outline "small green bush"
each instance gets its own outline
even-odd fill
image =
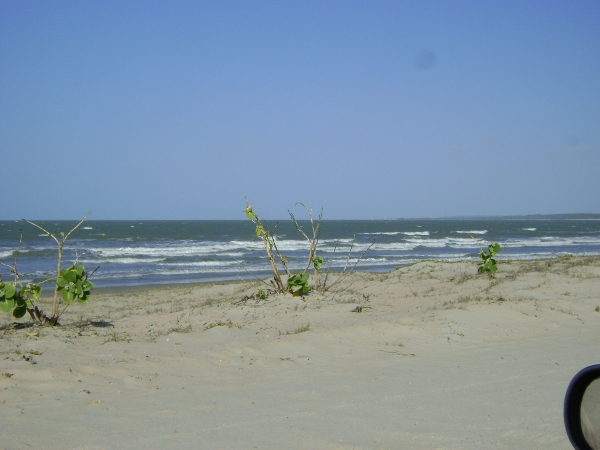
[[[309,274],[301,271],[297,271],[296,274],[288,278],[287,282],[289,290],[295,295],[302,295],[306,294],[310,292],[310,287],[308,286]]]
[[[496,254],[502,249],[498,243],[488,245],[488,250],[482,250],[479,255],[482,260],[479,264],[478,273],[494,273],[498,271],[497,263],[495,259]]]

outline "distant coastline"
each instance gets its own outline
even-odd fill
[[[600,214],[590,213],[577,213],[575,214],[545,214],[523,215],[495,216],[456,216],[434,217],[398,218],[394,220],[600,220]]]

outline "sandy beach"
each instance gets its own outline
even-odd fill
[[[115,290],[95,293],[88,305],[72,305],[61,319],[61,327],[15,327],[12,316],[0,315],[0,447],[4,449],[40,448],[67,449],[209,448],[214,449],[393,449],[480,449],[484,448],[565,449],[570,447],[562,421],[562,401],[571,376],[586,365],[599,363],[600,311],[600,257],[572,257],[547,260],[502,262],[497,276],[477,275],[476,263],[423,262],[384,273],[355,273],[335,292],[311,294],[302,298],[271,294],[266,300],[241,300],[261,287],[258,281]]]

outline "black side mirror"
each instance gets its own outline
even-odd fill
[[[578,450],[600,450],[600,364],[587,367],[578,372],[570,383],[565,396],[564,409],[564,420],[567,434],[572,445]]]

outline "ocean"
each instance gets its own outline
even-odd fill
[[[227,280],[268,276],[270,272],[262,241],[255,233],[254,225],[248,220],[232,221],[100,221],[88,220],[71,235],[64,248],[63,268],[70,266],[77,259],[91,271],[97,269],[91,278],[96,287],[126,286]],[[413,219],[407,220],[334,221],[323,220],[317,255],[325,257],[324,270],[331,264],[333,271],[352,264],[374,242],[358,264],[356,271],[384,271],[423,260],[457,261],[464,260],[477,261],[479,250],[494,242],[501,243],[502,250],[497,259],[500,265],[503,259],[532,259],[571,255],[600,255],[600,220],[566,220]],[[21,228],[24,236],[17,262],[17,268],[24,281],[40,281],[55,275],[57,249],[54,240],[24,221],[0,221],[0,264],[0,274],[5,282],[13,280],[7,265],[13,264]],[[280,251],[289,260],[291,269],[305,268],[308,244],[289,221],[265,221],[276,237]],[[56,221],[39,221],[40,225],[53,233],[65,232],[78,222]],[[309,222],[300,221],[301,225],[309,232]]]

